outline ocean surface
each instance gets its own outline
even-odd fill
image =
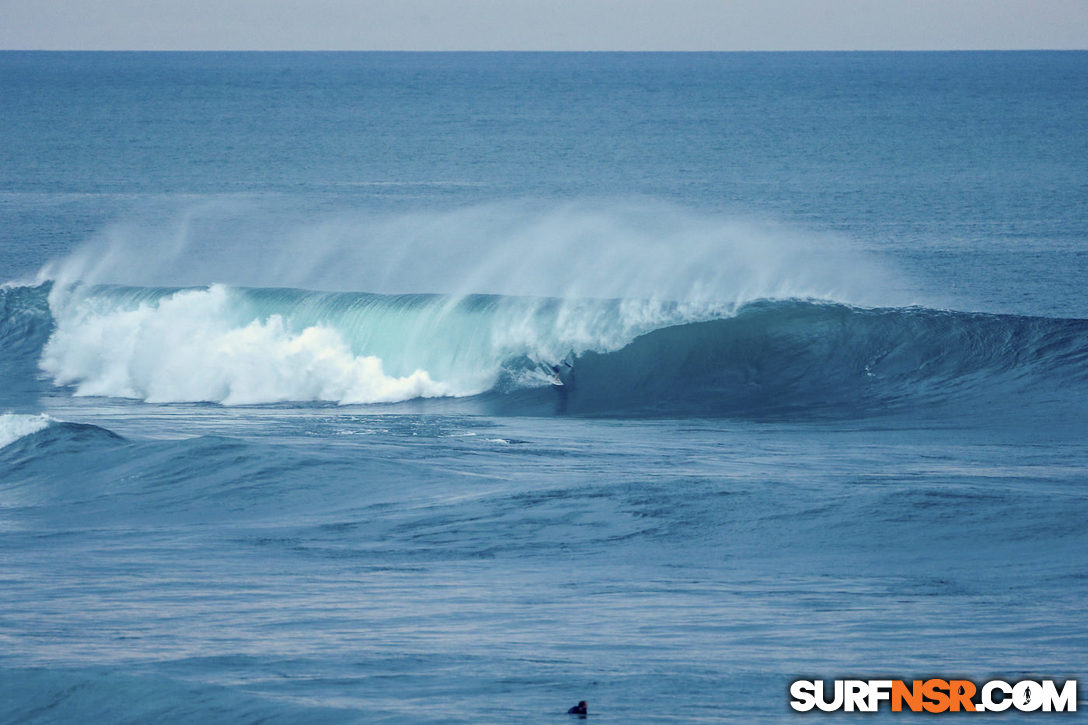
[[[791,721],[790,681],[852,677],[1080,678],[1083,713],[1088,685],[1088,53],[399,54],[395,53],[0,53],[0,722],[568,722],[567,708],[583,698],[595,723]],[[1042,721],[1048,716],[1007,714],[972,721]]]

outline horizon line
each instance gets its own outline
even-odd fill
[[[0,52],[67,53],[435,53],[544,53],[567,54],[608,53],[676,54],[745,53],[956,53],[1083,52],[1088,51],[1088,47],[1066,48],[1039,47],[1011,48],[823,48],[739,49],[503,49],[473,49],[469,48],[429,49],[287,48],[138,48],[0,48]]]

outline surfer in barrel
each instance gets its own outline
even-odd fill
[[[544,362],[540,363],[540,368],[548,379],[551,384],[558,387],[569,385],[572,381],[573,365],[572,361],[573,353],[571,353],[562,360],[556,363],[552,363]]]
[[[567,412],[568,395],[572,392],[574,381],[573,352],[557,363],[541,363],[541,369],[544,374],[557,393],[557,404],[556,413],[563,414]]]
[[[564,359],[557,363],[545,365],[553,384],[559,386],[568,384],[571,378],[573,371],[573,353],[569,353]]]

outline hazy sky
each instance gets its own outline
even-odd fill
[[[637,50],[880,49],[1088,49],[1088,0],[0,0],[0,49],[268,49],[453,50],[458,49]]]

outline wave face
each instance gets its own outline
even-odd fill
[[[765,301],[744,306],[731,318],[665,328],[643,335],[615,354],[586,353],[577,363],[577,395],[570,395],[569,412],[722,415],[816,415],[851,416],[983,399],[995,402],[1026,395],[1049,400],[1063,387],[1083,388],[1088,381],[1088,321],[939,311],[925,308],[863,309],[839,304],[792,301]]]
[[[287,289],[91,287],[56,289],[48,285],[2,290],[5,375],[22,374],[36,362],[54,384],[71,387],[75,395],[129,398],[153,402],[214,402],[226,405],[318,401],[346,404],[393,403],[424,398],[470,399],[496,412],[644,415],[851,415],[984,397],[999,399],[1034,391],[1041,395],[1088,382],[1088,321],[941,311],[924,308],[865,309],[841,304],[795,300],[759,301],[732,308],[642,300],[567,300],[497,296],[389,295],[313,292]],[[551,385],[541,366],[567,358],[574,362],[560,389]]]

